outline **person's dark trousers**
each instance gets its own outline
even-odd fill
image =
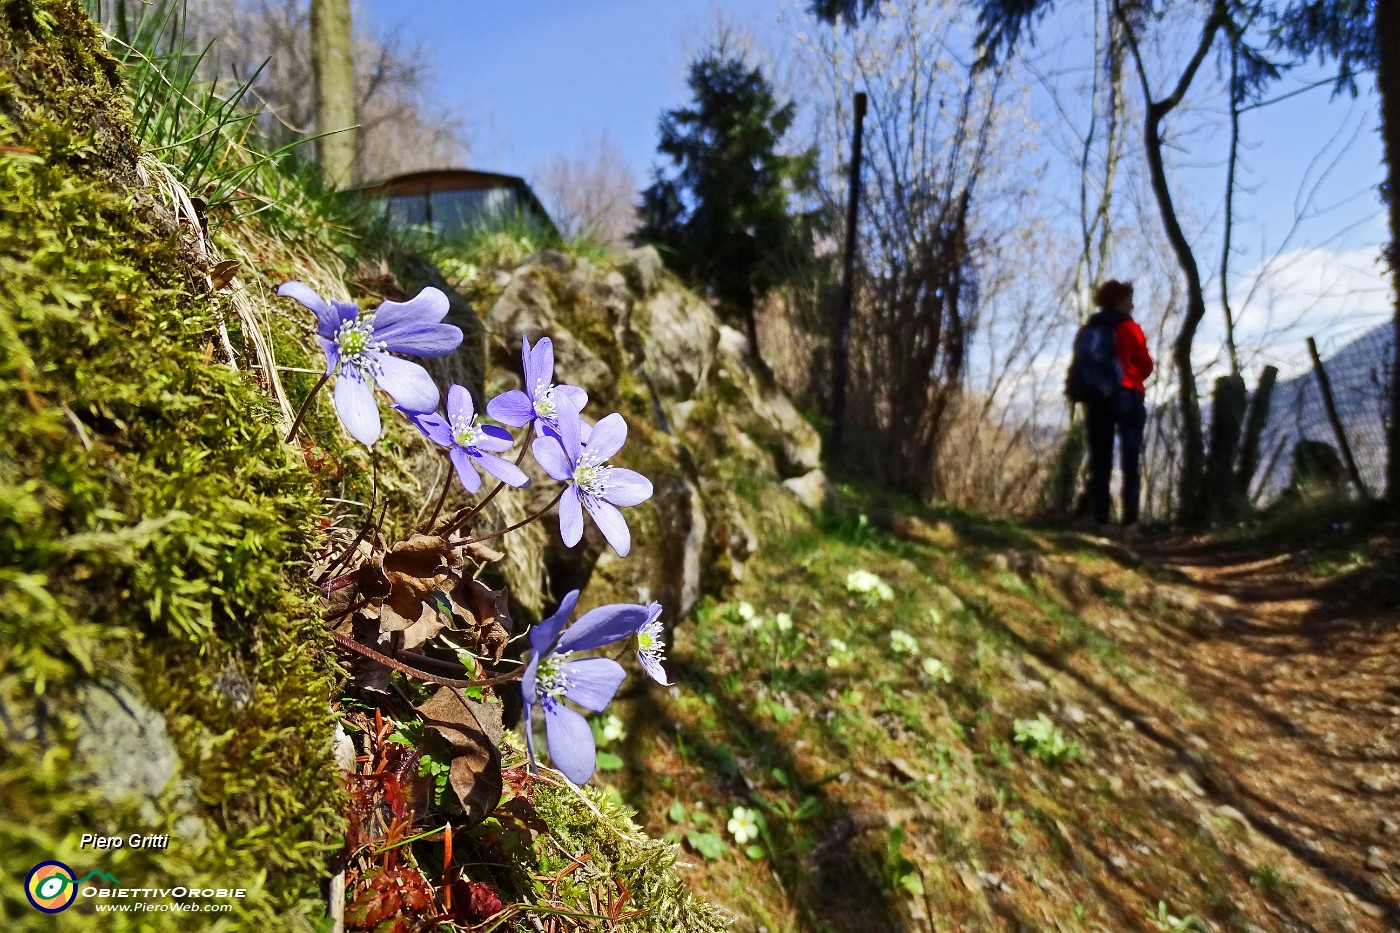
[[[1134,524],[1138,520],[1140,497],[1140,463],[1146,419],[1145,401],[1143,394],[1123,388],[1113,399],[1088,404],[1086,418],[1090,464],[1090,500],[1095,521],[1101,524],[1108,523],[1111,504],[1110,488],[1115,434],[1119,439],[1122,475],[1122,503],[1121,520],[1124,525]]]

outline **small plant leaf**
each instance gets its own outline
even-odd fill
[[[699,854],[709,860],[716,860],[722,857],[726,848],[723,840],[718,834],[711,832],[690,831],[685,834],[686,842]]]

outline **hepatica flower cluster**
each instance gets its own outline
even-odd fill
[[[355,303],[326,300],[302,282],[288,282],[278,288],[278,295],[293,299],[315,314],[317,338],[326,356],[326,374],[316,389],[332,381],[334,408],[345,430],[358,441],[371,447],[383,433],[376,388],[390,396],[397,411],[447,455],[456,479],[469,494],[479,493],[486,475],[498,482],[491,496],[504,487],[525,488],[531,482],[519,465],[525,449],[513,460],[507,456],[518,440],[509,427],[535,437],[528,449],[543,472],[562,485],[557,498],[561,537],[569,548],[581,541],[586,513],[621,558],[630,552],[631,532],[622,510],[645,502],[653,493],[652,483],[641,474],[611,462],[626,442],[627,426],[621,414],[611,413],[592,425],[581,416],[589,397],[582,387],[555,382],[552,340],[522,338],[523,388],[505,392],[485,403],[485,422],[466,387],[450,385],[441,411],[442,395],[426,368],[411,358],[441,357],[458,349],[464,337],[460,329],[443,321],[450,307],[445,293],[429,286],[407,302],[384,302],[372,310],[361,310]],[[593,608],[568,626],[580,594],[575,590],[565,597],[553,615],[530,630],[530,655],[520,681],[526,714],[525,730],[532,767],[536,764],[531,720],[536,706],[542,710],[551,760],[572,782],[585,783],[593,773],[597,749],[586,719],[567,704],[602,713],[626,676],[622,665],[610,658],[583,655],[626,639],[636,639],[638,663],[650,677],[665,685],[662,606],[619,604]]]
[[[585,718],[562,701],[567,700],[592,712],[602,712],[614,697],[626,674],[620,664],[609,657],[574,656],[638,635],[643,657],[660,642],[654,629],[661,612],[660,605],[614,604],[591,609],[566,629],[566,625],[577,604],[580,591],[568,592],[553,614],[530,631],[530,655],[521,683],[525,708],[527,745],[532,763],[535,759],[533,730],[529,728],[535,706],[542,708],[550,757],[561,772],[577,785],[586,782],[594,771],[596,756],[595,739]],[[660,683],[666,684],[664,673],[654,656],[643,668]]]

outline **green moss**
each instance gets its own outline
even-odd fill
[[[572,868],[573,896],[587,909],[589,889],[610,896],[627,895],[619,914],[641,911],[619,928],[650,933],[707,933],[729,929],[728,921],[717,908],[694,897],[675,872],[676,846],[646,837],[632,820],[633,812],[602,791],[591,787],[576,789],[539,785],[534,802],[541,816],[549,826],[552,845],[539,847],[541,862],[535,870],[539,876],[554,876]]]
[[[303,569],[320,509],[315,483],[295,450],[281,443],[270,406],[251,377],[217,361],[215,304],[198,290],[187,250],[148,194],[133,191],[121,100],[95,36],[76,3],[56,2],[5,4],[0,20],[0,257],[0,631],[0,927],[84,928],[82,906],[50,919],[27,906],[21,884],[30,866],[47,858],[66,859],[77,869],[100,867],[130,886],[170,882],[251,889],[226,923],[294,928],[324,910],[318,887],[340,826],[340,790],[329,749],[331,696],[338,676]],[[142,745],[107,750],[137,761],[164,748],[173,750],[173,778],[147,788],[121,787],[93,761],[116,720],[94,718],[94,702],[110,695],[130,696],[131,719],[146,713],[162,727]],[[77,848],[80,833],[175,833],[169,850],[98,853]],[[150,914],[128,924],[143,929],[187,928],[179,914]]]

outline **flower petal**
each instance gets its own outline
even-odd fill
[[[337,316],[337,321],[335,331],[339,332],[340,326],[345,324],[355,322],[360,315],[360,310],[357,304],[353,302],[344,302],[333,300],[329,303]]]
[[[575,589],[565,595],[553,614],[530,629],[531,650],[537,655],[546,654],[552,646],[564,625],[574,610],[579,599],[580,591]]]
[[[441,322],[449,312],[450,304],[446,295],[439,289],[430,286],[424,288],[414,297],[405,302],[384,301],[375,311],[376,334],[408,324],[435,324]]]
[[[544,706],[547,740],[550,756],[556,768],[575,784],[582,785],[588,781],[594,770],[596,759],[596,750],[592,733],[584,717],[557,700],[545,700]]]
[[[561,652],[595,649],[633,635],[645,622],[648,610],[644,606],[633,604],[612,604],[595,608],[585,613],[560,638],[556,651]]]
[[[437,445],[448,448],[454,446],[454,441],[450,427],[445,419],[436,412],[414,412],[396,405],[395,409],[403,414],[430,440]]]
[[[578,491],[576,486],[570,484],[564,492],[558,508],[559,513],[561,537],[566,547],[572,547],[578,543],[582,535],[583,527],[582,508]]]
[[[639,651],[637,654],[638,660],[645,673],[660,685],[667,686],[672,685],[659,661],[656,657]]]
[[[279,286],[276,291],[276,295],[292,298],[314,313],[317,319],[317,331],[322,338],[329,339],[333,338],[340,324],[340,317],[330,305],[307,285],[298,281],[289,281]]]
[[[519,467],[507,460],[488,453],[478,453],[473,455],[481,468],[506,484],[515,488],[524,488],[530,486],[530,479]]]
[[[595,712],[602,712],[612,700],[626,675],[623,667],[617,662],[609,658],[592,657],[565,662],[562,666],[567,673],[566,697],[578,705]]]
[[[333,340],[318,336],[317,339],[321,346],[326,356],[327,362],[327,375],[333,372],[339,367],[340,361],[340,356],[338,347]]]
[[[537,463],[551,478],[561,482],[569,480],[572,475],[572,464],[567,457],[559,441],[552,436],[538,437],[532,444],[531,451]]]
[[[586,407],[588,396],[585,390],[576,386],[564,384],[555,386],[555,397],[561,396],[568,398],[573,408],[580,412]]]
[[[371,385],[353,365],[344,365],[341,370],[334,389],[334,405],[342,424],[355,439],[368,446],[373,445],[381,434],[380,416]]]
[[[588,504],[588,511],[608,542],[620,557],[626,557],[630,549],[630,530],[625,519],[619,509],[604,501],[593,499]]]
[[[380,352],[372,352],[365,355],[372,359],[377,384],[392,396],[398,404],[406,410],[420,412],[433,412],[438,407],[440,396],[437,386],[424,368],[419,364]]]
[[[606,472],[606,488],[602,495],[603,500],[616,506],[625,507],[634,506],[650,498],[653,493],[653,485],[647,478],[630,469],[613,467]]]
[[[500,453],[510,449],[514,443],[514,439],[505,429],[492,425],[486,425],[478,424],[482,434],[474,446],[481,450],[493,453]]]
[[[540,655],[533,653],[522,675],[521,688],[523,703],[523,727],[531,770],[537,772],[538,767],[534,747],[533,724],[533,709],[537,699],[536,677]]]
[[[620,450],[627,437],[627,425],[625,419],[618,413],[612,413],[594,424],[588,443],[588,449],[598,462],[606,461]]]
[[[446,403],[446,414],[448,419],[453,422],[460,418],[469,423],[475,415],[474,405],[471,395],[465,388],[456,384],[449,386]]]
[[[534,346],[531,352],[530,377],[532,381],[526,383],[526,391],[532,399],[538,388],[546,388],[551,384],[554,366],[554,357],[551,338],[542,337]]]
[[[537,700],[537,672],[540,659],[540,654],[532,651],[530,658],[522,674],[521,685],[522,695],[526,708],[525,718],[528,725],[529,719],[529,710]]]
[[[481,488],[481,478],[471,461],[473,459],[463,447],[453,446],[449,452],[449,456],[463,486],[469,494],[474,494]]]
[[[582,437],[581,435],[582,421],[568,396],[559,396],[555,398],[556,410],[553,426],[565,451],[568,455],[571,463],[577,463],[581,454]]]
[[[533,393],[533,372],[532,349],[528,337],[522,333],[522,374],[526,395]]]
[[[527,703],[524,710],[522,727],[525,734],[528,758],[531,772],[538,773],[538,764],[534,747],[533,720],[533,704]]]
[[[530,422],[535,416],[533,406],[525,393],[519,390],[510,390],[490,400],[487,404],[487,412],[491,418],[501,423],[515,427],[522,427]]]
[[[455,351],[461,344],[464,338],[463,332],[454,325],[434,323],[406,323],[392,329],[380,328],[375,321],[374,340],[383,342],[386,350],[422,357],[440,357]]]

